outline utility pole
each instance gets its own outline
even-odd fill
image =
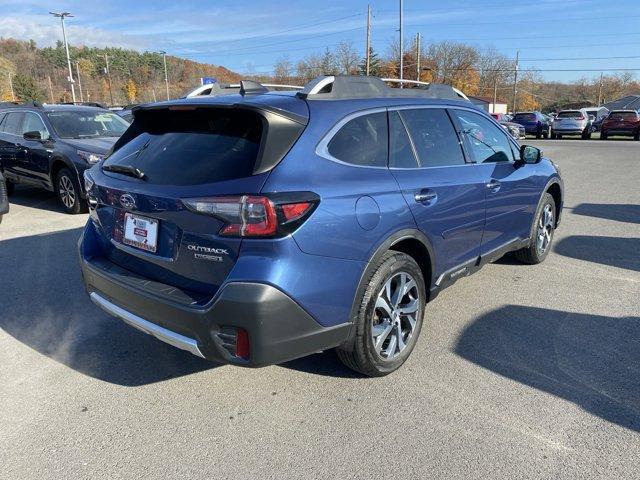
[[[105,71],[106,75],[107,75],[109,92],[110,96],[111,104],[112,107],[114,104],[111,82],[110,72],[108,59],[108,55],[104,53],[105,63],[106,64]]]
[[[52,105],[54,103],[55,103],[54,95],[53,92],[51,78],[49,74],[48,76],[48,83],[50,95]]]
[[[494,88],[492,113],[495,113],[496,104],[497,100],[497,90],[498,78],[497,73],[494,78]]]
[[[366,34],[366,75],[369,76],[370,74],[370,62],[371,40],[371,7],[372,6],[368,5],[367,10]]]
[[[16,101],[13,87],[12,78],[11,79],[12,75],[11,72],[8,72],[8,76],[10,89],[11,92],[12,102],[14,102]]]
[[[160,51],[159,53],[161,54],[163,58],[164,70],[165,81],[166,93],[167,100],[170,100],[169,90],[168,77],[167,69],[166,56],[166,51]]]
[[[416,33],[416,66],[417,64],[416,73],[417,71],[416,77],[416,81],[420,81],[421,76],[420,78],[421,67],[420,63],[421,59],[421,37],[420,33]]]
[[[63,34],[63,39],[65,47],[68,66],[69,76],[68,80],[69,80],[72,96],[72,100],[75,104],[76,100],[74,85],[74,82],[69,51],[66,34],[65,26],[64,21],[65,17],[73,17],[72,13],[66,12],[59,12],[61,13],[53,12],[48,12],[53,16],[61,19],[62,30]]]
[[[78,84],[80,95],[80,101],[83,102],[84,102],[84,96],[83,94],[81,80],[79,68],[79,62],[77,61],[75,62],[76,68],[76,75],[78,80]]]
[[[400,62],[400,66],[399,79],[402,80],[403,78],[403,70],[404,66],[403,57],[403,0],[399,0],[399,46]],[[403,84],[404,83],[400,82],[400,88],[403,88]]]
[[[519,64],[519,49],[516,54],[515,66],[514,73],[513,97],[513,113],[516,113],[517,90],[517,83]]]
[[[599,86],[598,102],[597,103],[598,107],[601,106],[602,100],[603,79],[603,72],[601,72]]]

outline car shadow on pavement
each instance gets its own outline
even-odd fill
[[[83,285],[77,257],[77,242],[82,230],[78,228],[59,232],[0,241],[0,328],[19,341],[42,354],[83,374],[108,382],[125,386],[139,386],[186,375],[217,367],[217,365],[165,344],[104,313],[89,300]]]
[[[554,251],[558,254],[568,257],[616,267],[629,270],[640,271],[640,238],[611,237],[601,236],[575,235],[562,238],[555,246]]]
[[[61,213],[63,211],[61,206],[59,205],[54,193],[39,188],[20,185],[16,185],[14,193],[9,198],[9,203],[22,206],[35,208],[36,207],[40,210],[44,210]]]
[[[488,370],[572,402],[590,413],[615,424],[640,432],[640,317],[619,318],[575,313],[539,308],[509,305],[479,317],[462,332],[457,341],[455,354]]]
[[[640,224],[640,204],[605,204],[583,203],[571,209],[574,214],[599,218],[623,222]]]

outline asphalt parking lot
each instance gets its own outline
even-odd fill
[[[640,479],[640,141],[531,141],[561,166],[566,188],[564,218],[554,240],[554,251],[541,266],[523,266],[508,257],[453,285],[428,306],[425,326],[413,355],[403,369],[383,379],[360,378],[342,366],[331,351],[282,365],[256,370],[214,365],[168,346],[121,323],[94,307],[82,289],[75,245],[86,217],[62,215],[49,193],[19,188],[0,230],[0,475],[6,479],[63,478],[520,478],[574,478]]]

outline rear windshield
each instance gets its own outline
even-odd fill
[[[54,129],[61,138],[69,138],[76,139],[100,137],[120,137],[128,127],[129,123],[117,115],[107,111],[93,110],[71,110],[67,111],[57,111],[46,113]]]
[[[561,111],[557,116],[557,118],[576,118],[581,119],[579,118],[584,118],[584,115],[579,111]]]
[[[610,119],[623,120],[635,120],[637,115],[633,112],[612,112],[609,116]]]
[[[138,112],[131,128],[120,141],[126,142],[109,156],[105,164],[131,165],[142,171],[149,183],[165,185],[197,185],[252,176],[259,153],[263,131],[263,119],[258,113],[248,111],[225,109],[199,109],[186,111],[152,110]]]
[[[514,116],[513,121],[517,122],[520,121],[530,122],[535,121],[537,120],[536,115],[532,113],[518,113]]]

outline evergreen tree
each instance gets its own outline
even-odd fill
[[[18,73],[13,79],[13,86],[15,95],[17,100],[22,102],[31,101],[41,101],[44,97],[43,93],[36,82],[33,77]]]
[[[378,55],[374,50],[373,47],[370,47],[370,55],[369,76],[381,76],[381,67],[382,67],[380,59]],[[366,75],[366,55],[359,65],[359,70],[362,75]]]

